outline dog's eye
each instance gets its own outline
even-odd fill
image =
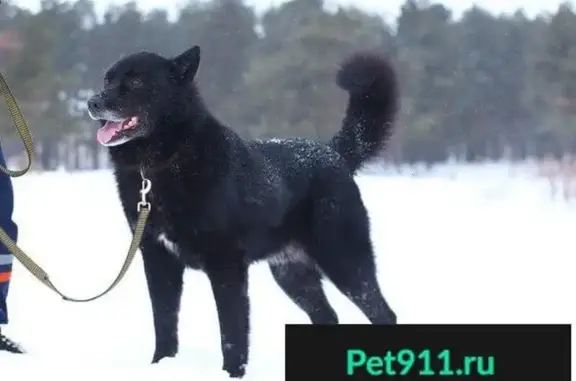
[[[137,88],[142,86],[142,80],[138,78],[131,78],[129,81],[129,86],[133,88]]]

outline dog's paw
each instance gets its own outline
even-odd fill
[[[235,366],[228,366],[224,365],[222,369],[228,373],[230,378],[234,378],[239,379],[243,378],[245,376],[245,372],[246,364],[241,364],[243,365]]]
[[[176,353],[166,353],[168,354],[155,353],[152,359],[152,364],[155,364],[161,361],[162,359],[167,358],[171,358],[175,357]]]

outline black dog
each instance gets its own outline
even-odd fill
[[[195,46],[172,60],[146,52],[131,55],[114,64],[105,75],[104,90],[88,101],[90,117],[102,121],[97,140],[109,147],[123,209],[133,230],[136,219],[142,175],[152,181],[151,201],[152,209],[141,247],[147,282],[153,310],[156,343],[153,363],[178,352],[178,318],[185,267],[203,270],[209,277],[219,316],[224,369],[231,377],[242,378],[248,361],[249,329],[248,266],[255,261],[267,260],[277,284],[306,313],[314,324],[338,324],[338,318],[322,290],[321,279],[324,274],[345,295],[356,304],[373,324],[396,324],[396,316],[383,297],[377,281],[368,216],[353,175],[361,165],[380,151],[389,136],[398,106],[396,76],[387,60],[368,54],[356,54],[343,64],[338,74],[338,84],[350,93],[349,102],[341,131],[327,144],[302,139],[246,141],[218,121],[205,107],[194,82],[200,61],[200,48]]]

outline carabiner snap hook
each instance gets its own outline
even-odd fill
[[[142,181],[140,193],[141,195],[141,200],[137,205],[137,209],[139,213],[141,209],[143,207],[150,208],[150,204],[147,200],[146,195],[150,192],[152,185],[151,181],[143,176],[143,174],[141,171]]]

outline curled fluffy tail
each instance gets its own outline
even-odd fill
[[[392,132],[394,122],[399,104],[397,78],[393,67],[386,59],[376,55],[367,53],[360,53],[352,56],[343,63],[337,75],[337,84],[349,93],[349,100],[342,128],[339,132],[330,142],[330,146],[343,156],[353,170],[358,170],[365,162],[374,157],[383,149]]]

